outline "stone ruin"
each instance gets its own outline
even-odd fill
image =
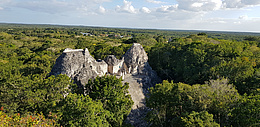
[[[122,76],[122,80],[126,74],[147,76],[144,83],[147,84],[153,84],[156,82],[157,76],[148,63],[148,57],[145,51],[142,46],[138,43],[134,43],[130,49],[123,55],[121,60],[117,59],[114,55],[109,55],[103,60],[95,60],[90,54],[87,48],[83,50],[84,49],[72,49],[66,48],[63,52],[57,59],[55,65],[54,65],[50,74],[52,75],[65,74],[74,80],[79,86],[83,86],[87,83],[89,79],[93,79],[98,76],[103,76],[106,74],[114,75],[118,76]]]
[[[148,92],[148,88],[161,81],[157,76],[156,72],[152,70],[148,62],[148,57],[143,47],[138,43],[134,43],[130,49],[123,55],[121,60],[112,55],[107,56],[104,60],[95,60],[90,54],[87,48],[83,50],[84,49],[72,49],[66,48],[63,52],[57,59],[55,65],[54,65],[50,74],[52,75],[65,74],[71,78],[80,87],[84,87],[85,84],[87,84],[89,79],[93,79],[99,76],[103,76],[107,74],[114,75],[118,77],[122,77],[123,82],[129,82],[129,92],[134,102],[131,112],[127,118],[126,122],[130,123],[135,126],[146,126],[147,123],[143,120],[144,115],[145,116],[149,109],[145,107],[145,101],[144,103],[146,93]]]

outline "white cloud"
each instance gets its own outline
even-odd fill
[[[201,3],[194,3],[190,6],[195,7],[201,7],[205,4]]]
[[[212,21],[209,23],[216,24],[214,23],[220,24],[224,24],[228,22],[221,20],[214,20],[216,21]]]
[[[248,18],[248,16],[246,15],[242,15],[238,17],[240,18],[238,19],[247,20]]]
[[[242,2],[241,4],[241,0],[224,0],[223,2],[223,6],[226,8],[239,8],[243,7]]]
[[[241,4],[242,3],[246,5],[259,5],[260,4],[260,0],[241,0]]]
[[[0,0],[0,10],[4,10],[5,8],[6,5],[8,7],[9,4],[10,6],[11,0]]]
[[[162,6],[156,9],[156,12],[163,12],[167,13],[168,12],[172,12],[176,10],[177,10],[178,6],[177,4],[175,5],[168,5]]]
[[[234,24],[241,24],[241,22],[239,21],[235,21]]]
[[[164,9],[167,8],[168,7],[166,7],[164,8],[158,8],[157,10],[151,12],[149,15],[153,15],[154,16],[153,18],[155,19],[167,21],[171,22],[174,21],[181,21],[185,22],[183,21],[196,20],[200,20],[204,15],[204,13],[202,12],[195,12],[180,10],[172,10]],[[152,18],[151,20],[153,20]]]
[[[163,4],[167,2],[153,0],[146,0],[147,2],[157,4]]]
[[[1,4],[3,4],[11,2],[11,0],[1,0],[0,3]]]
[[[222,0],[177,0],[178,4],[179,4],[178,8],[183,10],[192,11],[211,11],[220,9],[222,5]]]
[[[112,0],[73,0],[66,1],[68,0],[25,0],[23,1],[13,0],[13,6],[21,8],[24,8],[32,11],[43,12],[53,14],[59,13],[80,11],[84,13],[92,13],[96,11],[97,9],[102,12],[104,9],[99,7],[102,3],[107,2],[111,2]]]
[[[98,12],[103,14],[107,11],[106,10],[103,6],[99,6]]]
[[[236,18],[222,18],[218,17],[220,18],[211,18],[200,20],[191,20],[193,21],[188,23],[190,29],[198,29],[202,30],[202,29],[206,30],[221,31],[231,31],[252,32],[260,32],[259,30],[260,28],[258,24],[259,24],[260,20],[260,17],[259,19],[251,20],[243,20]]]
[[[133,13],[137,13],[137,10],[132,6],[132,2],[124,0],[123,3],[123,5],[121,6],[117,5],[116,10],[118,12],[122,12]]]
[[[106,2],[110,2],[113,0],[71,0],[72,2],[81,3],[95,4],[98,4]],[[65,1],[67,0],[62,0]]]
[[[30,10],[35,11],[51,13],[59,13],[64,11],[69,10],[71,9],[69,5],[68,4],[68,3],[60,1],[50,0],[41,0],[37,1],[34,1],[20,2],[15,5],[18,7],[25,8]]]
[[[146,7],[142,7],[140,10],[141,12],[146,13],[151,13],[151,10],[150,9]]]
[[[260,0],[223,0],[223,6],[227,8],[241,8],[249,6],[255,6],[260,5]]]
[[[26,1],[18,2],[14,3],[14,6],[21,8],[23,8],[33,11],[49,13],[53,14],[58,13],[69,11],[73,10],[74,5],[64,1],[50,0],[39,0],[35,1]]]

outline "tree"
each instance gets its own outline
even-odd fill
[[[102,103],[100,102],[93,101],[87,94],[87,96],[75,94],[70,93],[66,98],[61,101],[58,105],[59,123],[64,126],[105,126],[103,127],[110,126],[110,125],[106,119],[110,117],[109,112],[109,111],[104,110]]]
[[[44,115],[41,113],[28,113],[25,115],[21,116],[21,114],[20,113],[14,114],[10,114],[12,115],[7,114],[3,111],[4,109],[4,107],[1,107],[0,116],[0,126],[4,127],[5,126],[18,126],[23,127],[27,126],[31,127],[48,126],[59,126],[59,125],[55,120],[57,119],[46,119]],[[52,116],[51,113],[50,116]],[[53,117],[55,117],[54,115]]]
[[[241,99],[232,110],[231,113],[231,121],[230,119],[231,125],[239,127],[255,127],[260,126],[260,95],[256,95],[254,96],[246,96]]]
[[[245,40],[250,41],[260,41],[260,38],[256,36],[247,36],[243,39]]]
[[[0,84],[1,92],[0,96],[1,102],[1,106],[6,107],[7,114],[8,113],[19,113],[24,114],[28,112],[32,112],[36,111],[43,112],[43,114],[47,116],[49,112],[53,110],[58,102],[62,100],[70,91],[70,88],[74,86],[75,85],[71,83],[71,79],[68,76],[64,75],[51,76],[45,79],[42,75],[35,75],[27,76],[25,77],[18,73],[14,73],[16,74],[12,74],[4,75],[4,76],[2,80],[0,80],[1,86]],[[8,76],[10,77],[5,77]]]
[[[68,76],[64,75],[60,74],[62,75],[57,75],[56,77],[53,75],[45,79],[34,78],[33,80],[37,80],[41,81],[32,85],[38,86],[36,87],[32,87],[30,91],[27,92],[28,104],[30,104],[31,107],[35,107],[38,111],[41,111],[46,115],[50,112],[54,110],[59,101],[63,100],[66,95],[71,92],[71,87],[73,87],[76,85],[72,83],[70,78]]]
[[[217,65],[211,68],[212,75],[215,77],[217,77],[219,76],[228,78],[230,81],[230,83],[234,83],[241,94],[251,90],[249,90],[251,86],[247,85],[245,81],[254,76],[254,73],[256,69],[254,69],[255,64],[253,60],[251,60],[247,57],[239,58],[238,56],[238,58],[230,60],[231,61],[224,61]],[[246,81],[249,82],[251,82],[250,81]],[[250,80],[252,81],[254,80]]]
[[[202,84],[206,81],[213,79],[218,79],[219,77],[223,77],[228,78],[230,84],[234,84],[237,88],[240,94],[248,93],[246,94],[255,93],[259,87],[259,56],[260,50],[256,43],[248,42],[242,42],[223,40],[213,40],[204,36],[192,35],[186,38],[175,39],[175,40],[166,44],[157,44],[150,49],[149,56],[149,63],[151,66],[158,74],[163,80],[172,80],[177,83],[177,82],[181,82],[189,84]]]
[[[180,126],[185,127],[220,127],[220,125],[218,123],[214,122],[213,115],[208,113],[207,111],[203,111],[199,112],[191,111],[193,112],[189,114],[184,116],[185,117],[181,117],[181,121]]]
[[[197,34],[199,36],[207,36],[207,34],[202,32]]]
[[[165,43],[166,41],[166,39],[161,35],[156,37],[156,41],[159,43]]]
[[[180,117],[183,113],[188,112],[189,112],[190,103],[189,98],[187,95],[188,92],[191,91],[191,86],[186,84],[180,83],[172,83],[174,82],[169,83],[169,82],[164,80],[162,84],[158,84],[157,83],[155,87],[150,89],[149,91],[148,98],[146,98],[146,106],[152,109],[152,111],[151,111],[147,114],[146,119],[151,125],[152,126],[156,127],[157,126],[165,126],[163,127],[170,126],[174,126],[174,123],[176,123],[180,122]]]
[[[122,79],[118,79],[114,76],[105,76],[101,77],[98,77],[93,80],[89,80],[88,84],[85,85],[86,90],[86,94],[90,96],[93,100],[97,101],[101,101],[103,104],[104,109],[110,111],[111,116],[112,117],[108,118],[108,122],[113,126],[121,126],[123,122],[129,113],[130,113],[133,102],[130,95],[128,94],[128,90],[129,86],[128,83],[122,84]]]
[[[172,126],[177,125],[181,121],[181,117],[185,117],[193,111],[199,112],[206,111],[213,115],[214,120],[223,126],[228,124],[228,114],[233,105],[240,99],[240,97],[236,89],[231,84],[227,84],[226,78],[221,80],[211,80],[210,83],[202,85],[199,84],[191,86],[187,84],[181,83],[176,83],[165,81],[161,84],[155,84],[157,85],[149,90],[148,98],[146,98],[146,103],[148,107],[152,109],[148,114],[146,118],[152,126]]]

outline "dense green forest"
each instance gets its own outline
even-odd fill
[[[131,126],[124,123],[126,116],[130,113],[133,102],[128,94],[128,84],[122,84],[122,79],[118,79],[112,76],[97,77],[95,80],[91,81],[85,86],[88,91],[87,95],[83,94],[73,82],[70,78],[65,75],[51,76],[49,74],[56,60],[65,48],[81,49],[87,48],[96,59],[103,59],[108,55],[113,54],[120,58],[134,42],[142,44],[149,57],[149,63],[151,66],[164,81],[149,89],[148,99],[146,98],[147,106],[151,109],[145,118],[150,126],[260,126],[260,33],[250,33],[194,31],[152,30],[75,26],[35,25],[7,24],[0,24],[0,105],[1,109],[0,114],[0,124],[4,126],[15,126],[19,125],[26,126]]]

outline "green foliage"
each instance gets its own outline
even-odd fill
[[[158,36],[157,38],[156,36],[156,41],[159,43],[166,43],[167,40],[162,36]]]
[[[86,96],[75,94],[69,94],[66,98],[61,101],[58,106],[59,107],[58,112],[60,119],[59,118],[59,123],[63,126],[88,126],[90,127],[105,126],[103,127],[110,126],[110,125],[107,120],[110,116],[109,111],[104,110],[103,106],[101,102],[92,101],[92,100],[88,95]]]
[[[41,113],[42,114],[34,113],[29,113],[23,116],[20,115],[20,113],[9,115],[2,111],[5,109],[2,106],[0,113],[0,126],[4,127],[11,126],[28,127],[34,127],[45,126],[43,127],[52,126],[56,126],[60,125],[54,120],[56,119],[46,119],[44,115]],[[51,114],[50,115],[51,117]]]
[[[139,35],[141,36],[136,36],[123,42],[123,43],[130,44],[135,43],[139,43],[145,46],[151,46],[155,44],[159,41],[163,42],[167,42],[163,40],[166,40],[161,37],[160,40],[158,36],[155,40],[152,36],[146,35]]]
[[[220,125],[218,123],[214,122],[213,115],[208,113],[207,111],[197,112],[191,111],[193,112],[189,114],[184,117],[181,117],[182,121],[181,126],[186,127],[220,127]]]
[[[244,40],[253,41],[258,41],[259,42],[260,41],[260,37],[252,36],[247,36],[247,38],[246,36]]]
[[[201,36],[207,36],[207,34],[205,33],[199,33],[196,35]]]
[[[149,54],[149,63],[151,64],[152,68],[156,70],[158,72],[159,76],[163,78],[164,79],[174,80],[174,82],[185,82],[190,84],[201,83],[208,79],[209,72],[208,72],[211,62],[215,62],[210,60],[211,56],[210,58],[211,52],[214,45],[210,43],[203,43],[199,42],[197,43],[186,44],[180,43],[175,43],[163,45],[158,45],[152,48]]]
[[[38,88],[35,88],[34,92],[30,94],[32,95],[28,97],[34,97],[34,99],[32,100],[30,99],[31,103],[30,101],[29,104],[36,104],[38,109],[38,111],[43,111],[45,114],[53,110],[53,109],[59,101],[61,101],[69,92],[70,94],[71,88],[69,88],[74,86],[74,84],[72,84],[70,79],[68,76],[64,75],[57,75],[56,77],[52,75],[53,76],[48,77],[47,79],[43,80],[41,84],[39,84]],[[37,96],[33,96],[34,93]]]
[[[119,59],[127,50],[131,45],[121,44],[118,46],[112,46],[108,44],[105,44],[102,43],[98,44],[93,44],[89,46],[87,46],[88,49],[93,56],[94,54],[95,59],[103,59],[109,55],[113,54],[114,55]]]
[[[167,82],[168,81],[165,81],[161,84],[156,84],[156,86],[155,87],[150,89],[149,91],[150,93],[148,94],[149,98],[146,98],[146,106],[152,109],[154,109],[147,114],[147,121],[153,126],[174,126],[173,122],[178,120],[175,119],[182,115],[183,111],[183,109],[187,110],[189,108],[190,104],[188,99],[187,92],[191,90],[191,86],[181,83],[176,84]],[[188,107],[183,107],[186,106]]]
[[[238,102],[240,97],[236,89],[231,85],[225,84],[228,82],[224,79],[220,80],[216,80],[204,85],[195,85],[191,86],[187,84],[170,82],[165,81],[161,84],[157,84],[155,87],[150,89],[148,94],[149,98],[146,98],[147,107],[154,109],[148,113],[147,118],[148,122],[153,126],[171,126],[178,125],[182,117],[189,117],[184,115],[187,114],[192,113],[192,111],[196,111],[200,112],[202,111],[206,111],[214,115],[215,121],[222,125],[227,125],[228,115],[229,111],[236,102]]]
[[[1,106],[6,107],[6,111],[9,113],[14,113],[18,112],[22,114],[23,114],[29,111],[32,112],[36,110],[43,112],[45,116],[46,115],[53,109],[58,102],[64,98],[64,95],[70,92],[70,87],[71,87],[75,84],[72,84],[70,78],[64,75],[58,75],[57,77],[53,76],[51,76],[45,79],[38,75],[30,76],[25,77],[18,73],[19,74],[13,75],[8,75],[9,77],[5,77],[5,78],[1,80],[1,93],[0,97],[1,101]]]
[[[160,77],[165,80],[172,80],[175,82],[182,82],[190,84],[202,84],[206,81],[208,81],[211,79],[217,79],[220,77],[224,77],[229,79],[229,83],[233,83],[237,88],[241,94],[248,93],[256,93],[257,89],[259,89],[259,78],[258,73],[259,67],[260,49],[255,43],[220,40],[213,40],[205,36],[191,35],[186,38],[175,39],[171,42],[167,44],[158,44],[151,48],[149,55],[149,63],[157,72]]]
[[[260,125],[260,115],[259,117],[260,111],[260,96],[258,95],[254,96],[246,96],[238,102],[234,108],[232,109],[231,114],[231,120],[230,120],[233,126],[242,127],[256,127]]]
[[[128,90],[129,86],[126,82],[123,86],[122,82],[122,79],[118,79],[114,76],[104,76],[102,77],[98,77],[92,81],[90,79],[89,82],[85,86],[87,92],[85,93],[88,95],[94,100],[97,101],[101,101],[103,104],[104,109],[108,110],[112,116],[108,118],[108,122],[113,126],[122,126],[123,122],[128,114],[130,113],[133,102],[130,95],[128,94]]]

